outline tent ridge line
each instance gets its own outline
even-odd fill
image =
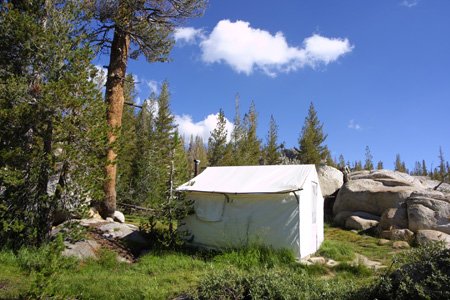
[[[228,195],[245,195],[254,194],[258,195],[271,194],[285,194],[294,193],[295,195],[295,192],[303,190],[303,188],[299,188],[299,189],[283,191],[271,192],[241,192],[243,193],[235,192],[229,192],[211,191],[191,190],[180,190],[177,192],[188,192],[207,193],[219,194]]]

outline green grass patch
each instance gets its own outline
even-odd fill
[[[335,227],[331,227],[327,224],[325,227],[325,240],[324,244],[333,241],[332,243],[337,242],[350,247],[353,252],[361,254],[369,258],[369,259],[378,261],[385,265],[390,265],[392,261],[393,255],[400,252],[403,250],[393,250],[391,245],[378,245],[378,238],[367,235],[362,235]]]
[[[295,264],[295,258],[292,252],[286,249],[274,249],[270,247],[258,245],[250,245],[246,247],[238,249],[231,249],[220,254],[214,257],[214,262],[226,264],[231,264],[239,268],[248,270],[254,268],[272,268],[275,266],[283,266]]]
[[[318,254],[327,258],[332,259],[338,261],[350,261],[355,258],[355,253],[353,249],[352,245],[346,242],[333,240],[325,240],[322,244],[320,248],[317,253]]]
[[[118,262],[115,253],[107,250],[101,251],[97,260],[90,259],[82,262],[55,256],[53,248],[23,249],[16,254],[6,251],[0,252],[0,299],[17,299],[25,295],[39,295],[29,293],[34,290],[49,295],[72,299],[170,299],[183,294],[187,294],[199,299],[219,298],[219,299],[252,297],[254,299],[291,299],[339,299],[376,280],[378,274],[362,266],[354,266],[344,263],[332,268],[319,264],[308,266],[297,263],[292,253],[286,250],[278,250],[268,247],[252,245],[241,249],[231,249],[221,252],[180,247],[172,248],[155,246],[135,263],[131,264]],[[378,239],[326,226],[325,233],[325,240],[318,254],[341,262],[352,260],[356,252],[360,253],[372,260],[378,260],[384,263],[391,261],[392,251],[390,246],[377,246]],[[51,281],[45,280],[38,275],[43,272],[50,272]],[[39,286],[50,282],[51,287]]]

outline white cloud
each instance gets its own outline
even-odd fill
[[[93,80],[97,85],[98,86],[104,88],[105,84],[106,84],[107,74],[107,69],[106,69],[102,66],[98,65],[94,65],[94,67],[97,69],[97,73],[94,79]]]
[[[418,5],[419,1],[420,0],[404,0],[399,4],[408,8],[414,7],[414,6]]]
[[[190,115],[175,115],[175,122],[178,126],[178,130],[180,134],[185,136],[186,142],[190,141],[189,140],[191,135],[196,136],[201,136],[206,144],[210,135],[210,132],[214,130],[217,124],[218,120],[218,113],[209,115],[203,120],[195,123]],[[233,128],[233,124],[226,118],[226,128],[228,132],[227,139],[228,140],[230,139]]]
[[[149,88],[151,93],[153,93],[158,94],[159,90],[159,85],[160,85],[157,81],[153,80],[149,80],[148,82],[147,80],[147,84]]]
[[[359,130],[357,131],[362,130],[362,127],[352,119],[351,121],[350,119],[348,126],[346,126],[350,129]]]
[[[250,27],[250,23],[243,21],[232,22],[229,20],[220,20],[209,36],[205,37],[200,44],[202,52],[202,61],[209,63],[213,63],[224,62],[231,66],[236,72],[241,73],[250,74],[256,69],[260,69],[268,75],[273,76],[280,72],[285,72],[294,71],[307,65],[314,67],[321,64],[326,65],[336,60],[343,55],[352,51],[353,47],[350,43],[348,39],[332,38],[325,37],[315,34],[305,39],[301,47],[289,46],[282,32],[278,32],[273,35],[269,32],[264,30]]]
[[[324,37],[317,34],[314,35],[305,39],[303,43],[306,56],[306,63],[313,66],[317,64],[323,63],[325,65],[337,60],[341,56],[353,50],[353,48],[347,39],[331,38]]]
[[[204,38],[204,34],[202,29],[196,29],[192,27],[180,27],[176,29],[175,28],[174,37],[175,41],[177,42],[182,41],[191,44],[195,42],[197,38],[203,39]]]

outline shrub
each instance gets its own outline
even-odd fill
[[[194,299],[345,299],[354,288],[354,283],[350,280],[335,281],[329,280],[323,280],[307,274],[297,272],[291,269],[255,269],[249,272],[238,270],[231,268],[226,269],[214,272],[204,277],[193,296]]]
[[[37,249],[29,248],[22,248],[18,254],[18,262],[20,267],[34,278],[30,288],[23,297],[27,299],[34,299],[51,298],[55,299],[59,298],[63,299],[65,295],[59,295],[55,285],[55,279],[58,273],[65,269],[76,266],[76,261],[73,259],[62,257],[61,253],[64,248],[63,240],[61,235],[58,235],[55,240]]]
[[[360,290],[358,293],[367,295],[371,295],[371,298],[386,299],[450,299],[450,291],[447,284],[450,280],[450,249],[445,249],[441,243],[433,243],[424,247],[413,249],[396,257],[393,267],[396,267],[393,272],[387,274],[381,277],[379,281],[375,284]]]

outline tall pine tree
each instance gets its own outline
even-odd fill
[[[222,109],[220,109],[217,119],[217,124],[213,131],[211,131],[211,134],[208,140],[208,150],[207,154],[209,166],[221,166],[224,159],[227,146],[227,136],[228,132],[226,128],[226,121],[224,113]]]
[[[318,118],[317,113],[312,102],[311,103],[308,111],[308,115],[305,119],[301,134],[299,139],[298,158],[302,164],[315,164],[317,165],[326,160],[330,157],[329,151],[326,145],[324,145],[327,135],[323,133],[323,123],[320,123]]]
[[[279,150],[278,139],[278,127],[273,116],[274,115],[271,115],[269,127],[269,130],[267,134],[267,141],[266,145],[264,149],[264,160],[265,164],[270,165],[276,165],[281,163],[281,155]]]
[[[1,4],[0,13],[0,87],[0,184],[2,188],[0,195],[0,244],[15,247],[25,244],[38,245],[46,241],[58,209],[77,213],[88,197],[94,201],[101,198],[102,175],[101,164],[105,147],[104,107],[99,91],[91,78],[95,76],[96,71],[90,62],[93,57],[92,51],[82,43],[77,25],[81,12],[73,3],[61,3],[58,7],[51,1],[14,1]]]

